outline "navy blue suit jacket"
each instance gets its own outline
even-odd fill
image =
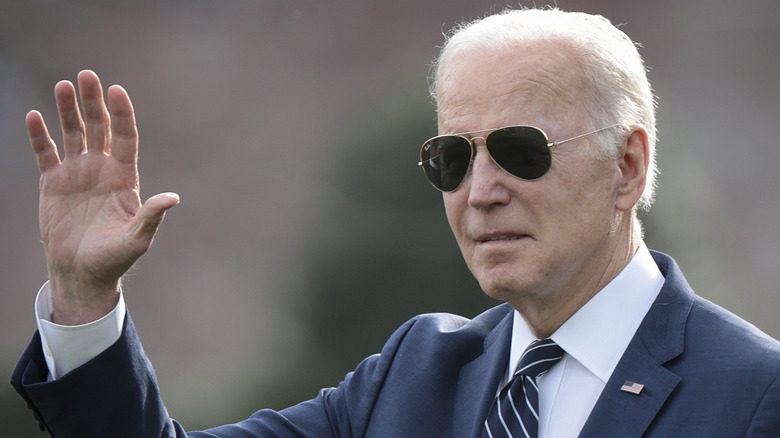
[[[671,257],[653,253],[666,282],[603,391],[581,433],[580,437],[776,437],[780,435],[780,344],[732,314],[694,294]],[[194,437],[479,437],[482,424],[508,362],[513,308],[504,303],[470,320],[447,314],[422,315],[407,322],[394,333],[379,354],[367,358],[335,388],[325,389],[314,399],[281,411],[261,410],[242,422],[188,435]],[[158,391],[154,374],[128,316],[121,339],[97,358],[54,382],[45,382],[47,371],[37,334],[24,354],[12,376],[12,384],[29,403],[39,420],[56,437],[133,437],[186,436],[182,427],[168,416]],[[637,396],[620,389],[626,380],[646,385]]]

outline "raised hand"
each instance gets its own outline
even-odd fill
[[[53,318],[55,322],[68,325],[85,323],[101,317],[115,307],[121,277],[150,246],[166,211],[180,201],[175,193],[163,193],[152,197],[142,204],[139,193],[138,158],[138,137],[133,107],[127,92],[116,84],[107,90],[108,109],[103,98],[103,90],[97,75],[90,71],[81,71],[78,76],[79,91],[84,113],[82,119],[75,87],[69,81],[61,81],[55,87],[55,95],[63,136],[63,158],[59,153],[39,112],[31,111],[26,118],[27,131],[41,174],[39,216],[40,230],[46,256],[53,303]]]

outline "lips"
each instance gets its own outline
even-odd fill
[[[510,241],[519,240],[530,236],[523,234],[494,234],[492,235],[487,235],[481,236],[474,240],[478,243],[484,243],[504,241]]]

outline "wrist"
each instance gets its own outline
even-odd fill
[[[120,282],[118,280],[112,284],[97,284],[59,276],[52,276],[49,281],[51,289],[51,322],[62,325],[79,325],[89,323],[99,319],[111,312],[116,306],[119,299]]]

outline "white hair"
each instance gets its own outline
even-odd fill
[[[587,101],[584,108],[592,130],[615,124],[626,126],[642,125],[648,133],[649,157],[645,188],[637,206],[648,211],[654,199],[657,171],[655,146],[656,140],[655,101],[643,61],[631,39],[604,17],[574,12],[566,12],[556,8],[524,9],[511,9],[457,26],[447,34],[438,58],[434,63],[430,80],[430,90],[434,103],[438,105],[438,90],[446,68],[455,57],[466,52],[507,49],[531,41],[565,41],[580,59],[586,84]],[[600,155],[615,156],[617,152],[617,145],[625,141],[626,130],[613,129],[602,132],[598,139]]]

